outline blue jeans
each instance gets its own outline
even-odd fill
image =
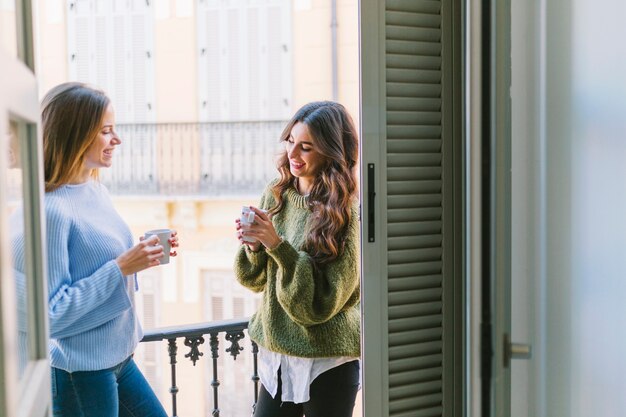
[[[108,369],[95,371],[82,371],[70,373],[57,368],[52,367],[52,384],[53,416],[58,417],[167,417],[165,410],[131,357],[116,366]]]

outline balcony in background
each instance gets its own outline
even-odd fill
[[[207,396],[207,412],[214,417],[220,417],[222,403],[227,405],[226,415],[252,415],[258,398],[259,380],[257,368],[257,358],[258,348],[256,344],[249,339],[245,333],[248,325],[248,318],[217,321],[192,325],[146,330],[142,343],[155,342],[160,349],[166,349],[169,357],[170,379],[170,404],[163,403],[171,416],[178,416],[178,400],[179,388],[177,384],[177,363],[188,360],[195,366],[197,362],[204,362],[207,366],[198,368],[198,373],[206,370],[210,380],[210,392]],[[242,378],[242,372],[237,372],[238,376],[237,387],[227,387],[225,393],[220,388],[220,379],[226,377],[224,373],[230,371],[223,366],[218,366],[218,357],[229,356],[235,361],[240,354],[247,355],[247,360],[238,360],[238,369],[250,377],[247,381]]]
[[[188,197],[193,198],[235,198],[256,196],[277,173],[275,165],[276,158],[282,148],[279,137],[287,121],[244,121],[240,122],[172,123],[140,124],[118,124],[117,129],[123,144],[117,148],[111,168],[100,170],[100,178],[114,196]]]

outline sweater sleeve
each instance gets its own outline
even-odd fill
[[[111,320],[133,306],[126,292],[124,278],[116,262],[112,259],[101,266],[89,276],[79,277],[71,276],[70,271],[71,254],[69,249],[71,230],[71,221],[65,212],[46,207],[47,234],[50,337],[55,338],[63,338],[73,336],[95,328]]]
[[[240,284],[254,292],[262,292],[265,288],[267,281],[266,265],[267,261],[267,255],[264,249],[257,252],[253,252],[247,249],[245,245],[241,245],[236,255],[234,269],[237,279]]]
[[[278,268],[276,280],[278,301],[293,321],[306,327],[323,323],[331,319],[337,314],[355,305],[359,301],[358,246],[358,216],[353,212],[346,239],[344,252],[341,256],[315,273],[309,256],[306,252],[298,251],[288,242],[284,241],[272,250],[267,250],[268,254],[276,261]]]

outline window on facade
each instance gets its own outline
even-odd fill
[[[235,121],[284,120],[290,118],[292,110],[291,54],[291,1],[269,0],[261,2],[252,2],[208,0],[198,3],[197,17],[199,109],[201,121]]]
[[[222,320],[224,317],[224,315],[223,298],[218,296],[212,296],[211,299],[211,315],[210,320],[216,321],[217,320]]]
[[[90,83],[104,90],[110,97],[116,108],[116,118],[118,123],[133,122],[150,122],[155,120],[154,102],[155,98],[155,88],[153,52],[154,48],[153,11],[149,2],[131,1],[119,1],[76,0],[68,3],[67,24],[67,46],[69,79]]]

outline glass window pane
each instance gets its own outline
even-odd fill
[[[6,198],[7,203],[4,208],[10,237],[9,246],[11,253],[12,264],[10,270],[13,275],[16,294],[15,302],[17,320],[18,342],[18,375],[21,380],[28,358],[27,321],[26,296],[25,253],[24,203],[24,199],[22,171],[22,164],[23,156],[20,151],[24,148],[20,141],[24,139],[25,125],[12,120],[9,124],[7,145],[9,149],[5,153],[8,159],[7,170],[5,175],[7,187]]]

